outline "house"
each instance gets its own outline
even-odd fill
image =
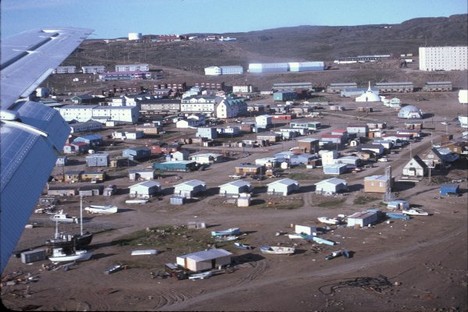
[[[107,167],[109,164],[109,154],[107,153],[97,153],[95,154],[94,154],[86,156],[86,165],[89,167]]]
[[[255,117],[256,127],[261,129],[265,129],[269,128],[272,124],[272,116],[270,115],[261,115]]]
[[[153,169],[163,171],[175,171],[186,172],[195,170],[197,165],[195,161],[183,160],[185,161],[168,161],[160,163],[153,163]]]
[[[358,146],[358,150],[361,151],[371,151],[376,155],[381,155],[384,153],[385,149],[383,145],[381,144],[362,144]]]
[[[79,188],[78,193],[79,196],[87,197],[94,196],[98,196],[102,194],[103,192],[104,187],[101,185],[96,185],[92,184],[90,185],[86,185]]]
[[[82,142],[87,144],[91,147],[99,146],[103,145],[103,139],[101,135],[95,134],[88,134],[90,135],[81,136],[74,139],[73,142],[74,143]]]
[[[428,167],[424,161],[417,155],[416,155],[404,166],[402,172],[402,176],[410,177],[414,177],[418,178],[426,176],[428,172]]]
[[[300,186],[298,182],[294,180],[287,178],[283,178],[285,179],[278,180],[271,183],[267,184],[267,194],[270,195],[279,195],[286,196],[294,192],[299,190]]]
[[[63,177],[64,182],[71,183],[81,182],[82,180],[82,176],[84,172],[83,170],[72,170],[64,172]]]
[[[347,189],[347,183],[345,180],[337,178],[331,178],[329,179],[323,180],[315,184],[316,187],[315,192],[319,194],[321,194],[328,195],[346,191]]]
[[[178,150],[180,151],[176,151],[172,153],[171,153],[168,160],[175,161],[181,161],[188,160],[189,158],[189,151],[187,150]]]
[[[128,175],[130,180],[133,181],[145,181],[143,180],[149,181],[154,179],[155,178],[155,174],[154,169],[129,169],[128,171],[129,175]]]
[[[77,195],[77,188],[73,187],[66,186],[54,185],[48,184],[47,191],[47,195],[50,196],[58,196],[62,197],[67,196],[73,196]]]
[[[215,139],[218,137],[218,133],[216,128],[212,127],[199,127],[201,128],[197,128],[197,131],[195,136],[199,138],[203,138],[211,140]]]
[[[64,154],[81,154],[85,153],[89,150],[89,146],[87,143],[83,142],[77,142],[75,143],[68,143],[64,145],[63,150]]]
[[[125,149],[122,152],[122,157],[126,157],[131,160],[143,160],[148,159],[151,155],[151,151],[149,148],[145,147],[133,147]]]
[[[192,160],[198,163],[199,164],[208,164],[208,165],[212,164],[216,162],[220,162],[223,158],[223,156],[222,154],[212,153],[197,153],[190,156],[190,160]]]
[[[252,189],[251,185],[249,182],[242,180],[236,180],[220,185],[219,188],[219,194],[220,196],[229,197],[237,197],[242,193],[250,193]]]
[[[350,227],[365,227],[369,225],[371,225],[379,221],[379,214],[380,214],[378,210],[371,209],[371,210],[364,211],[360,212],[357,212],[347,217],[347,226]]]
[[[107,177],[107,175],[105,171],[85,171],[87,172],[83,172],[81,176],[81,181],[84,182],[99,183],[105,181]]]
[[[140,183],[129,186],[129,196],[132,198],[144,199],[148,199],[154,196],[160,192],[161,190],[161,186],[159,182],[155,181],[143,181],[145,182],[140,182]]]
[[[335,164],[331,164],[323,165],[322,169],[324,174],[337,175],[339,175],[347,172],[348,170],[348,164],[336,163]]]
[[[372,175],[374,176],[369,176],[364,178],[364,192],[369,193],[386,193],[388,188],[391,188],[393,182],[391,178],[389,176],[385,175]]]
[[[458,184],[448,183],[440,186],[439,192],[441,196],[447,196],[454,195],[458,196],[460,193],[460,189]]]
[[[245,175],[243,174],[250,175],[263,174],[264,168],[264,166],[248,163],[243,163],[235,167],[235,174],[240,175]]]
[[[191,198],[205,191],[206,191],[206,184],[202,181],[194,179],[175,185],[174,188],[174,195],[176,195],[187,198]]]
[[[325,165],[330,165],[335,164],[336,160],[338,157],[338,151],[334,150],[329,150],[331,151],[326,150],[322,150],[318,152],[321,157],[322,163],[325,167]]]
[[[194,272],[198,272],[205,271],[218,268],[232,264],[231,263],[231,253],[223,249],[209,249],[207,250],[201,251],[183,255],[176,258],[176,263],[180,266],[190,271]]]
[[[313,154],[318,152],[319,150],[319,139],[315,138],[305,138],[297,140],[298,147],[305,153],[309,153]]]

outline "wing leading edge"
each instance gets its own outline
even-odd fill
[[[70,131],[70,127],[56,110],[47,107],[41,103],[24,100],[16,101],[20,96],[27,96],[71,53],[91,31],[86,29],[65,28],[51,31],[30,31],[8,39],[2,42],[1,71],[1,101],[2,115],[0,131],[1,140],[0,220],[0,272],[2,272],[7,264],[25,227],[55,164],[58,151],[61,151]]]

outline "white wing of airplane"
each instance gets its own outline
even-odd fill
[[[1,141],[1,157],[0,161],[1,169],[0,200],[0,273],[4,270],[10,258],[48,179],[57,159],[57,154],[61,151],[70,131],[70,127],[55,109],[49,108],[42,103],[20,98],[30,95],[52,72],[64,59],[70,55],[87,36],[91,34],[92,30],[79,28],[58,28],[27,31],[1,41],[1,90],[1,125],[0,129]]]

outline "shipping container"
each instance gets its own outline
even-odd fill
[[[21,253],[21,259],[22,263],[26,263],[25,264],[39,261],[47,259],[46,258],[46,250],[44,249],[34,249],[36,250],[26,251]]]

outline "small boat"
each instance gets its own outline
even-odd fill
[[[272,254],[285,255],[289,255],[294,254],[296,248],[292,247],[272,246],[262,246],[261,248],[260,246],[260,251],[265,254]]]
[[[230,228],[226,230],[216,231],[212,231],[211,234],[213,237],[222,236],[239,235],[240,233],[240,229],[238,228]]]
[[[341,219],[337,218],[320,217],[318,217],[318,220],[323,223],[326,224],[337,225],[341,223]]]
[[[106,270],[103,272],[108,275],[113,273],[117,272],[126,268],[126,266],[122,264],[116,264],[110,267]]]
[[[225,236],[215,236],[215,240],[218,241],[222,242],[223,241],[233,241],[238,239],[238,236],[232,235],[229,235]]]
[[[63,223],[77,223],[78,225],[78,218],[76,217],[69,216],[69,215],[63,212],[63,210],[61,210],[53,215],[49,218],[53,221],[57,221]]]
[[[94,214],[113,214],[118,212],[118,207],[113,205],[91,205],[83,209],[89,213]]]
[[[406,210],[402,210],[402,213],[409,215],[415,215],[424,216],[428,216],[429,214],[429,213],[421,209],[417,208],[413,208]]]
[[[396,212],[386,212],[386,216],[391,219],[395,219],[408,220],[410,219],[410,216],[404,213]]]
[[[84,261],[88,260],[92,257],[93,253],[89,251],[85,250],[76,250],[72,253],[68,253],[64,252],[63,248],[53,248],[53,251],[51,256],[49,256],[49,260],[53,262],[65,262],[80,261]]]
[[[342,251],[341,250],[339,251],[335,251],[325,257],[326,260],[330,260],[337,257],[342,255]]]
[[[196,273],[189,275],[188,279],[193,280],[206,279],[212,276],[214,274],[210,271],[205,271],[207,272]]]
[[[149,201],[145,199],[128,199],[130,200],[126,200],[125,203],[130,204],[145,204]]]
[[[240,242],[234,242],[234,246],[240,249],[247,250],[251,250],[254,248],[251,245],[242,243]]]
[[[131,252],[132,257],[133,256],[142,255],[154,255],[158,254],[158,251],[155,249],[147,249],[143,250],[135,250]]]
[[[329,240],[314,236],[313,235],[312,240],[315,242],[320,244],[324,244],[332,246],[336,244],[336,242]]]

